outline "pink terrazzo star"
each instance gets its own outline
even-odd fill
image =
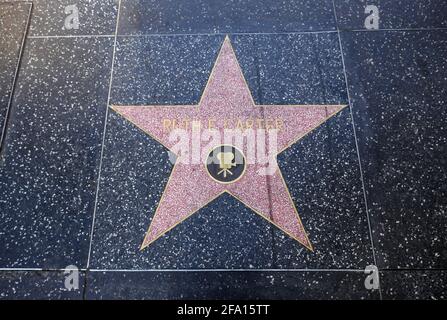
[[[115,111],[144,131],[169,149],[176,143],[169,140],[170,131],[165,128],[165,119],[176,120],[178,124],[187,119],[199,120],[204,126],[200,130],[208,129],[209,120],[212,119],[215,130],[224,131],[223,121],[216,121],[216,119],[236,118],[240,120],[259,119],[282,119],[282,129],[278,131],[277,149],[281,152],[345,107],[340,105],[255,105],[238,63],[229,39],[226,37],[198,106],[185,105],[165,106],[111,106]],[[240,179],[232,183],[224,184],[212,179],[203,163],[195,164],[184,164],[177,160],[142,245],[141,249],[146,247],[226,191],[261,216],[312,251],[312,246],[305,231],[280,170],[276,170],[272,175],[259,175],[260,165],[247,163],[245,172]],[[185,126],[187,131],[193,128]]]

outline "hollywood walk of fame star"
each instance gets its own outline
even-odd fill
[[[279,153],[346,107],[345,105],[255,105],[251,94],[228,37],[226,37],[223,43],[208,81],[198,105],[152,106],[112,106],[112,109],[169,149],[175,144],[169,137],[170,133],[164,126],[164,119],[172,119],[180,123],[184,118],[197,119],[207,124],[211,119],[219,119],[231,116],[242,120],[255,119],[282,119],[282,130],[278,131],[277,144]],[[184,164],[176,161],[141,248],[143,249],[225,192],[230,194],[294,239],[309,249],[313,250],[279,167],[272,175],[259,175],[259,164],[246,164],[238,179],[224,183],[213,178],[204,164]],[[223,131],[225,126],[220,122],[215,122],[215,130]],[[188,126],[185,130],[193,130]]]

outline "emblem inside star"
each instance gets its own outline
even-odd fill
[[[166,129],[167,122],[171,125],[175,123],[185,123],[185,119],[193,120],[203,126],[184,125],[183,129],[190,133],[194,130],[216,130],[223,134],[228,125],[228,121],[222,119],[237,119],[238,123],[256,123],[266,129],[269,120],[271,126],[277,125],[277,155],[283,151],[342,110],[347,105],[256,105],[244,77],[228,36],[226,35],[208,81],[198,105],[184,105],[110,106],[114,111],[132,123],[171,151],[176,143],[170,136],[171,131]],[[307,248],[314,251],[279,167],[271,174],[260,174],[265,164],[243,162],[243,167],[237,168],[230,163],[222,166],[216,171],[202,163],[183,163],[177,159],[140,249],[145,248],[225,192],[233,196],[259,215]],[[243,155],[243,151],[231,146],[227,150],[220,143],[210,147],[220,151],[217,155],[222,163],[239,155]]]

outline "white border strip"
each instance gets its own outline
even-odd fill
[[[30,25],[33,6],[33,2],[24,2],[29,5],[28,18],[24,30],[22,40],[15,72],[13,80],[11,84],[10,96],[8,101],[7,108],[3,123],[3,128],[1,128],[0,141],[0,152],[2,152],[2,146],[4,149],[4,140],[6,137],[6,132],[8,124],[8,121],[13,100],[13,96],[15,91],[16,81],[18,76],[19,70],[21,63],[25,42],[27,38],[26,36]],[[19,1],[15,3],[20,3]]]
[[[335,4],[335,0],[332,0],[336,26],[342,63],[346,89],[351,117],[355,143],[358,159],[358,163],[360,172],[360,176],[363,192],[367,220],[369,232],[370,242],[374,263],[380,275],[380,270],[378,269],[375,250],[373,235],[371,226],[369,210],[364,179],[363,171],[356,129],[355,125],[354,114],[351,99],[348,80],[345,63],[343,49],[340,32],[338,25],[338,20],[336,8]],[[382,292],[379,280],[379,290],[380,298],[382,301]]]
[[[79,271],[83,272],[87,271],[92,272],[128,272],[132,273],[141,272],[348,272],[363,273],[366,271],[363,269],[79,269]],[[5,271],[20,271],[24,272],[28,271],[49,272],[62,272],[68,270],[76,270],[74,269],[55,269],[33,268],[0,268],[0,272]]]
[[[95,200],[91,227],[90,236],[89,248],[87,262],[87,269],[89,269],[90,261],[91,257],[92,245],[96,215],[98,204],[98,200],[100,187],[101,177],[102,168],[105,145],[106,134],[108,119],[110,100],[112,88],[116,50],[117,38],[119,23],[120,16],[121,0],[119,0],[118,3],[116,22],[114,37],[113,50],[111,64],[112,62],[109,84],[108,96],[104,121],[104,126],[102,136],[102,140],[100,156],[100,160],[96,185]]]

